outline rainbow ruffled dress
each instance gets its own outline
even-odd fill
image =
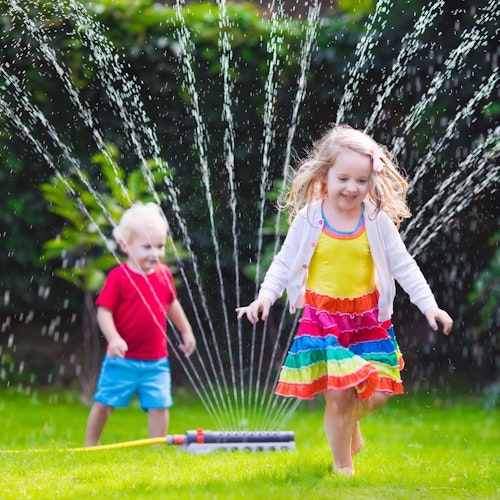
[[[378,319],[378,292],[375,285],[375,269],[365,229],[363,213],[357,227],[350,233],[338,231],[331,227],[323,216],[325,225],[309,265],[304,308],[297,332],[281,371],[280,378],[275,392],[280,395],[308,399],[327,390],[341,390],[354,387],[360,399],[368,399],[376,389],[392,394],[403,393],[400,371],[404,364],[390,320],[380,323]]]

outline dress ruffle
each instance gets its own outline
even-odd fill
[[[281,373],[276,390],[276,394],[304,399],[313,399],[316,394],[329,390],[342,390],[353,387],[361,400],[368,399],[377,390],[393,394],[403,393],[400,371],[404,364],[390,321],[380,323],[377,318],[378,312],[378,294],[376,290],[361,297],[345,299],[333,298],[307,290],[305,298],[305,306],[296,336],[291,346]]]

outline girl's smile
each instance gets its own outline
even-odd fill
[[[372,160],[369,156],[347,149],[338,154],[335,160],[335,164],[328,171],[326,182],[326,197],[325,202],[328,207],[336,212],[348,212],[359,211],[359,207],[368,194],[370,183],[370,177],[372,169]]]

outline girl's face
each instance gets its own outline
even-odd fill
[[[361,203],[366,197],[368,193],[370,184],[370,177],[372,169],[372,159],[368,156],[349,149],[345,149],[337,155],[334,166],[329,169],[326,181],[326,189],[327,191],[326,200],[335,210],[346,212],[357,211]]]
[[[138,231],[134,231],[127,242],[121,241],[120,244],[122,249],[128,256],[128,264],[135,270],[147,274],[151,273],[157,264],[161,262],[165,254],[165,248],[166,234],[164,230],[160,228],[149,227],[145,227]]]

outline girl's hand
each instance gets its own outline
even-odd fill
[[[429,324],[434,331],[437,331],[438,327],[437,322],[441,323],[443,326],[443,333],[447,335],[452,331],[453,321],[446,311],[438,308],[431,308],[424,312]]]
[[[261,317],[263,321],[267,319],[272,304],[270,299],[266,298],[258,298],[250,304],[248,306],[242,307],[236,309],[237,315],[237,320],[241,319],[245,314],[249,321],[253,324],[259,321],[259,312],[262,312]]]
[[[187,358],[195,351],[196,347],[196,340],[192,331],[182,333],[182,344],[178,345],[178,349],[184,353]]]
[[[107,354],[111,357],[115,357],[124,358],[126,353],[129,347],[122,337],[118,337],[109,342],[108,345]]]

